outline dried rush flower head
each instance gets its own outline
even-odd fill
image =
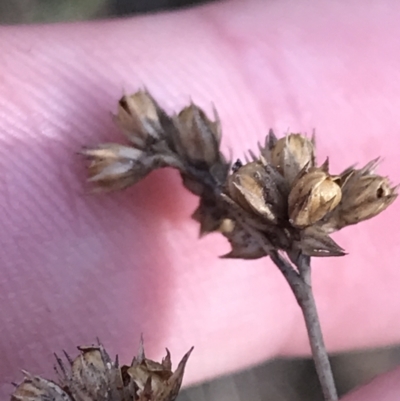
[[[232,249],[224,258],[255,259],[268,256],[281,271],[288,282],[304,315],[312,352],[325,400],[337,401],[337,395],[312,293],[310,262],[310,256],[341,256],[346,253],[328,234],[371,218],[385,210],[397,197],[397,187],[393,187],[388,178],[376,174],[377,160],[373,160],[361,169],[351,167],[338,174],[331,174],[328,159],[320,167],[316,163],[315,139],[301,134],[289,134],[279,140],[271,130],[266,137],[264,145],[259,145],[259,155],[250,153],[252,160],[243,163],[239,160],[232,165],[220,152],[221,128],[217,113],[214,109],[214,121],[209,119],[199,107],[192,103],[176,115],[170,116],[159,106],[147,91],[140,91],[131,96],[124,96],[120,101],[115,121],[119,125],[130,142],[130,146],[104,144],[92,149],[84,149],[81,153],[89,159],[89,180],[97,191],[122,189],[145,177],[152,170],[162,167],[173,167],[179,170],[185,187],[200,198],[200,204],[191,217],[199,222],[201,235],[218,230],[229,240]],[[290,262],[284,256],[285,252]]]
[[[253,155],[253,160],[243,165],[239,160],[234,166],[233,171],[229,174],[230,164],[220,151],[221,133],[220,121],[214,109],[214,121],[210,120],[198,106],[191,104],[176,115],[168,117],[147,91],[140,91],[131,96],[124,96],[120,101],[115,119],[132,145],[103,144],[93,149],[85,149],[81,152],[89,159],[89,181],[95,185],[94,190],[115,190],[124,188],[135,183],[157,168],[170,166],[179,169],[186,188],[200,197],[200,204],[192,217],[201,224],[201,234],[219,230],[231,243],[232,251],[224,257],[251,259],[267,256],[268,252],[260,249],[260,245],[237,223],[238,215],[258,231],[259,235],[274,249],[288,252],[297,251],[309,256],[340,256],[345,254],[343,249],[330,238],[329,234],[344,227],[373,217],[388,207],[397,196],[397,191],[386,178],[375,174],[377,160],[369,163],[362,169],[349,168],[339,175],[330,174],[328,160],[318,168],[316,164],[315,140],[300,134],[290,134],[278,140],[270,130],[258,156]]]
[[[59,377],[58,383],[24,372],[25,378],[16,388],[10,401],[159,401],[174,401],[178,394],[182,382],[185,366],[193,348],[180,361],[176,370],[172,372],[171,356],[168,350],[165,358],[159,363],[146,358],[144,352],[142,343],[138,355],[133,360],[130,366],[119,366],[118,358],[113,361],[102,345],[86,346],[78,347],[80,355],[73,360],[65,353],[69,366],[65,366],[63,361],[56,356],[57,362],[56,371]]]

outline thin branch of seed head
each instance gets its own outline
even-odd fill
[[[239,213],[232,212],[237,221],[259,244],[269,255],[271,259],[280,270],[290,286],[301,309],[305,320],[310,345],[317,373],[321,386],[325,401],[334,401],[338,400],[337,392],[329,359],[325,345],[314,298],[311,285],[311,271],[310,258],[301,254],[298,258],[297,268],[300,270],[298,274],[291,264],[275,250],[271,250],[271,245],[266,238],[260,235],[259,231],[246,224],[246,220],[241,217]]]
[[[311,271],[310,258],[301,254],[298,258],[297,268],[299,269],[299,274],[289,262],[276,251],[271,249],[271,245],[265,237],[261,236],[260,232],[248,225],[245,220],[239,213],[232,211],[233,216],[236,220],[259,244],[269,255],[271,259],[280,270],[290,286],[301,309],[305,320],[310,345],[317,373],[321,386],[325,401],[334,401],[338,400],[337,392],[329,359],[325,345],[314,298],[311,285]]]
[[[302,311],[305,321],[312,353],[317,373],[321,386],[325,401],[334,401],[338,400],[338,396],[328,355],[325,345],[319,319],[311,284],[311,272],[310,257],[303,255],[299,256],[296,265],[299,270],[298,278],[294,279],[288,272],[293,268],[288,261],[276,252],[270,255],[270,257],[283,274],[288,282]]]

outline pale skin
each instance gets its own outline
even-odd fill
[[[74,356],[74,346],[93,342],[98,335],[112,354],[119,352],[121,361],[128,362],[137,349],[140,333],[144,334],[149,357],[160,358],[166,345],[171,351],[175,363],[192,344],[195,348],[187,368],[186,384],[242,368],[279,355],[309,355],[309,347],[300,310],[279,270],[267,259],[250,262],[217,259],[229,249],[225,240],[216,234],[198,241],[196,224],[189,219],[197,200],[181,187],[179,176],[173,171],[158,171],[130,190],[108,195],[86,196],[84,162],[74,153],[84,146],[106,141],[127,143],[110,119],[120,96],[146,86],[169,112],[178,111],[192,99],[210,113],[212,101],[218,110],[223,124],[223,149],[237,158],[264,138],[271,126],[279,136],[287,130],[309,132],[316,128],[320,163],[329,155],[334,173],[358,161],[361,165],[380,155],[385,158],[380,171],[399,183],[400,109],[400,35],[397,17],[400,5],[389,1],[367,6],[357,0],[345,3],[237,1],[211,5],[179,13],[104,22],[28,27],[1,27],[0,32],[0,133],[1,147],[0,202],[1,206],[0,311],[0,393],[4,398],[12,389],[7,383],[21,379],[20,368],[52,377],[53,353],[65,348]],[[400,341],[399,259],[398,228],[399,201],[384,213],[371,221],[344,230],[334,237],[349,253],[346,257],[314,260],[313,278],[316,298],[328,350],[337,351],[394,344]],[[345,398],[352,401],[398,400],[400,392],[400,369]]]

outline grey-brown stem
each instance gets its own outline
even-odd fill
[[[272,246],[265,237],[257,230],[248,225],[240,212],[239,214],[234,206],[231,211],[232,216],[258,243],[262,247],[282,273],[290,286],[302,311],[305,321],[314,362],[325,401],[338,401],[338,396],[328,356],[324,342],[311,284],[311,272],[310,257],[300,254],[288,254],[292,262],[298,269],[298,273],[291,263],[274,250]],[[225,200],[229,202],[227,198],[222,195]]]
[[[277,252],[270,253],[271,258],[283,274],[290,286],[303,313],[306,325],[313,358],[320,384],[321,385],[325,401],[334,401],[338,400],[337,392],[326,348],[324,342],[311,284],[311,273],[310,258],[303,255],[298,256],[295,263],[300,273],[296,272],[292,265]]]

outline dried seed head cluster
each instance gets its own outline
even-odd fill
[[[17,385],[10,401],[159,401],[174,401],[178,394],[182,382],[185,366],[193,348],[181,360],[175,372],[172,372],[171,356],[168,350],[165,358],[159,363],[146,358],[142,345],[137,357],[134,357],[130,366],[119,366],[118,358],[113,362],[103,346],[100,344],[96,346],[78,347],[80,354],[74,361],[66,354],[68,366],[64,365],[63,361],[57,357],[56,371],[59,377],[58,383],[24,372],[25,377],[21,384]]]
[[[191,104],[176,115],[168,116],[145,90],[130,96],[125,96],[121,99],[115,120],[130,141],[130,146],[104,144],[92,149],[86,149],[81,152],[90,159],[88,180],[95,184],[95,190],[116,190],[132,185],[156,168],[169,166],[179,169],[185,187],[200,198],[200,204],[192,216],[201,225],[201,234],[219,230],[230,242],[232,251],[224,257],[250,259],[267,256],[270,250],[282,250],[291,255],[295,252],[310,256],[344,256],[344,250],[330,238],[329,234],[346,226],[357,223],[375,216],[387,208],[397,198],[397,187],[393,187],[388,178],[375,174],[378,160],[372,161],[360,169],[351,167],[337,175],[330,173],[328,160],[318,167],[316,160],[315,140],[300,134],[291,134],[279,139],[270,131],[263,146],[259,145],[259,155],[251,154],[251,160],[243,163],[239,160],[232,165],[220,152],[221,130],[219,118],[214,109],[214,121],[210,120],[198,106]]]
[[[223,184],[228,173],[229,166],[219,149],[221,137],[221,132],[219,119],[215,110],[215,121],[209,120],[203,111],[193,104],[182,110],[178,115],[168,116],[159,106],[147,91],[140,91],[131,96],[125,96],[119,101],[118,112],[114,117],[115,122],[122,130],[131,143],[130,147],[114,144],[104,144],[92,149],[85,149],[81,152],[91,160],[89,167],[89,180],[95,184],[95,188],[103,191],[122,189],[137,182],[153,170],[160,167],[174,167],[180,169],[185,185],[191,191],[200,196],[207,191],[206,186],[213,188]]]

